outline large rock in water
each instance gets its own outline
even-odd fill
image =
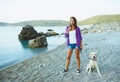
[[[33,48],[40,47],[46,47],[48,45],[47,40],[45,36],[39,36],[34,39],[30,40],[29,41],[28,44],[29,42],[29,47]]]
[[[32,27],[34,26],[27,25],[24,27],[23,28],[19,35],[18,35],[20,40],[28,40],[36,38],[38,34],[37,31]]]
[[[46,47],[48,45],[46,37],[44,33],[43,32],[37,33],[37,31],[32,27],[34,26],[27,25],[24,27],[23,28],[19,35],[19,39],[22,40],[29,40],[28,45],[28,46],[33,48],[40,47]]]

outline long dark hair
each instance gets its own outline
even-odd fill
[[[72,17],[69,18],[72,19],[75,21],[74,26],[76,29],[77,27],[77,19],[76,18],[72,16]],[[71,23],[69,26],[72,27]]]

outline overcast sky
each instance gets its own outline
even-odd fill
[[[83,20],[83,19],[97,15],[106,14],[120,14],[120,0],[0,0],[0,21],[5,22],[16,22],[30,20],[57,20],[55,19],[62,20],[69,20],[70,15],[71,16],[75,16],[78,20]]]

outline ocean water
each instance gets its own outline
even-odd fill
[[[49,51],[54,49],[58,46],[64,43],[65,43],[66,40],[64,36],[62,35],[47,37],[48,45],[47,47],[41,48],[28,48],[28,42],[26,41],[19,41],[18,36],[18,35],[22,29],[22,27],[18,26],[3,26],[5,27],[0,27],[0,69],[7,67],[14,64],[30,58],[36,55]],[[34,29],[38,32],[47,32],[47,29],[52,29],[56,32],[60,34],[63,33],[64,33],[66,27],[62,26],[64,27],[34,27]]]

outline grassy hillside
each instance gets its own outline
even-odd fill
[[[99,23],[103,23],[107,22],[105,23],[110,22],[120,22],[120,14],[115,14],[117,15],[100,15],[89,18],[85,20],[81,21],[78,22],[78,25],[85,25]]]
[[[9,25],[20,26],[30,25],[35,26],[65,26],[69,24],[69,22],[68,21],[60,20],[35,20],[33,21],[27,21],[16,23],[11,24]]]

